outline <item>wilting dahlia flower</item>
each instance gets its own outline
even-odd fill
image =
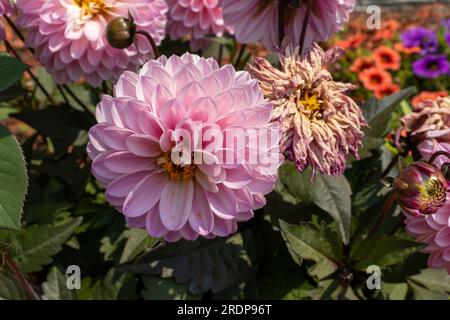
[[[223,11],[220,0],[166,0],[170,9],[168,15],[168,33],[173,40],[177,40],[190,34],[192,38],[191,42],[191,46],[195,49],[203,47],[205,43],[205,36],[211,35],[222,36],[225,32],[232,33],[232,27],[224,25],[223,15]]]
[[[235,30],[235,35],[237,40],[242,43],[247,43],[256,42],[261,40],[268,49],[272,49],[280,44],[279,33],[279,15],[280,1],[283,10],[285,30],[285,34],[291,42],[296,43],[300,40],[302,27],[308,5],[311,5],[305,39],[305,47],[308,47],[311,43],[326,40],[334,33],[340,29],[344,23],[348,21],[349,15],[355,8],[355,0],[310,0],[304,1],[292,0],[223,0],[224,14],[225,23],[233,26]]]
[[[428,244],[427,248],[423,249],[425,253],[429,253],[428,263],[429,267],[436,268],[446,268],[448,273],[450,274],[450,190],[447,190],[446,203],[439,211],[431,215],[422,215],[420,216],[406,215],[406,229],[411,235],[415,237],[418,242],[422,242]]]
[[[278,149],[278,125],[270,124],[272,106],[265,101],[256,81],[246,72],[236,72],[230,64],[220,68],[215,60],[186,53],[181,57],[173,56],[168,59],[164,57],[147,62],[138,74],[128,71],[121,76],[115,88],[114,97],[104,95],[97,109],[98,124],[90,130],[89,155],[93,161],[92,168],[93,174],[106,188],[106,199],[125,215],[130,226],[146,228],[150,235],[172,241],[182,238],[193,240],[200,235],[205,237],[226,236],[236,231],[238,221],[244,221],[253,217],[253,211],[265,205],[265,195],[273,189],[282,158]],[[263,154],[268,153],[267,161],[250,161]],[[257,135],[246,135],[247,131],[253,130]],[[265,140],[268,133],[272,138]],[[228,158],[224,161],[224,151]]]
[[[281,122],[282,137],[281,148],[296,163],[298,170],[302,171],[311,165],[314,175],[317,170],[328,175],[339,175],[343,173],[346,167],[346,158],[350,152],[358,158],[358,150],[363,136],[362,127],[366,126],[366,122],[359,107],[345,92],[353,88],[352,84],[346,84],[334,81],[331,74],[326,68],[337,60],[344,52],[340,49],[335,49],[325,52],[315,43],[302,57],[298,55],[299,48],[287,47],[285,54],[280,54],[281,71],[276,69],[266,60],[262,58],[255,59],[254,66],[250,66],[250,72],[259,82],[265,96],[274,106],[273,120]]]
[[[427,160],[436,152],[441,151],[450,152],[450,97],[442,97],[435,100],[425,100],[415,107],[413,113],[405,116],[400,120],[407,131],[412,143],[417,147],[423,158]],[[443,156],[437,158],[435,163],[440,166],[449,160]]]
[[[5,15],[11,15],[13,11],[13,8],[10,0],[0,0],[0,40],[5,39],[4,24],[3,26],[2,16]]]
[[[125,50],[115,49],[108,44],[105,36],[107,23],[115,17],[131,15],[138,29],[148,32],[158,44],[164,38],[165,34],[167,5],[164,0],[32,0],[17,0],[17,6],[21,11],[18,21],[21,27],[30,29],[26,45],[35,49],[37,56],[58,83],[66,83],[84,78],[91,84],[97,86],[104,80],[116,79],[121,72],[128,68],[137,68],[151,52],[151,47],[146,39],[139,34],[138,39],[138,50],[135,45]]]

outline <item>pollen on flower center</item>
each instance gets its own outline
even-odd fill
[[[100,13],[104,10],[106,5],[105,6],[104,0],[73,0],[76,5],[79,6],[82,10],[82,16],[92,16]]]
[[[446,188],[437,178],[433,177],[432,177],[426,181],[422,189],[421,190],[421,195],[423,200],[426,201],[428,200],[433,201],[445,201],[446,195]]]
[[[299,95],[298,99],[297,104],[300,107],[301,104],[303,111],[307,111],[312,115],[313,115],[321,109],[322,102],[319,98],[317,93],[309,94],[311,93],[307,92],[302,95]]]
[[[166,152],[158,159],[158,163],[161,167],[163,171],[167,173],[171,180],[189,180],[193,178],[195,174],[196,166],[192,163],[186,166],[178,165],[174,164],[171,158],[170,152]]]

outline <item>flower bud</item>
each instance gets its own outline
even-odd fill
[[[438,167],[419,161],[401,170],[397,177],[391,178],[390,185],[397,191],[399,203],[404,212],[416,216],[434,214],[445,205],[448,186],[448,182]]]
[[[119,49],[123,49],[127,48],[132,45],[135,38],[136,30],[136,26],[132,20],[128,18],[123,17],[119,17],[110,21],[107,27],[106,33],[107,39],[110,45],[115,48]]]

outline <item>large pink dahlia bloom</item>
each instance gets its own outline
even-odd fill
[[[164,0],[17,0],[17,6],[21,11],[18,21],[21,27],[30,29],[27,41],[27,46],[34,48],[37,56],[58,83],[65,83],[83,78],[93,85],[98,86],[104,80],[116,79],[124,69],[136,69],[142,63],[152,50],[146,39],[139,34],[138,39],[138,50],[135,45],[125,50],[116,49],[110,46],[106,39],[106,29],[108,22],[117,17],[131,14],[138,29],[148,32],[158,44],[164,38],[165,34],[167,5]]]
[[[345,171],[347,158],[350,153],[358,157],[358,148],[362,145],[363,129],[367,125],[360,108],[346,93],[353,88],[353,85],[334,81],[331,73],[326,69],[344,54],[342,49],[333,49],[325,52],[315,43],[306,52],[303,56],[299,54],[299,47],[287,46],[284,54],[280,54],[281,70],[276,69],[266,60],[262,58],[256,58],[250,69],[252,76],[259,80],[260,86],[265,96],[274,105],[273,121],[280,122],[282,134],[281,148],[296,165],[299,171],[305,170],[309,165],[313,168],[313,177],[317,171],[327,175],[340,175]]]
[[[235,35],[238,41],[242,43],[249,43],[256,42],[261,40],[269,50],[279,45],[279,13],[280,1],[284,1],[284,28],[286,37],[293,43],[298,43],[300,39],[303,22],[307,11],[307,5],[311,5],[311,9],[308,20],[308,24],[305,39],[305,48],[314,42],[323,41],[327,40],[329,36],[338,31],[349,18],[350,13],[355,9],[355,0],[312,0],[302,1],[280,0],[223,0],[224,14],[225,23],[233,26],[235,30]]]
[[[104,96],[97,108],[98,124],[91,129],[88,153],[93,161],[92,168],[93,174],[106,189],[106,199],[124,214],[130,226],[144,228],[154,237],[163,237],[169,241],[176,241],[181,238],[193,240],[200,236],[208,237],[225,236],[237,231],[237,221],[244,221],[253,217],[253,210],[260,208],[265,204],[264,196],[273,189],[281,159],[276,138],[261,144],[256,143],[265,132],[278,133],[278,125],[270,125],[272,106],[265,101],[256,81],[246,72],[236,72],[230,64],[220,68],[215,60],[186,53],[182,56],[163,57],[147,62],[138,73],[127,71],[121,76],[115,88],[114,97]],[[242,136],[246,129],[255,129],[258,133],[251,138],[242,140],[242,145],[231,143],[235,136]],[[259,155],[264,152],[269,152],[272,161],[263,163],[248,161],[251,155]],[[224,149],[231,154],[230,159],[244,155],[240,161],[223,161]]]
[[[177,40],[190,34],[192,38],[191,42],[191,46],[195,49],[205,46],[205,36],[211,35],[222,36],[225,32],[232,33],[232,28],[224,24],[223,15],[223,10],[221,4],[221,0],[167,0],[170,9],[168,15],[168,33],[173,40]]]
[[[10,0],[0,0],[0,39],[5,39],[4,24],[3,26],[2,16],[5,15],[11,15],[13,12],[13,7]]]
[[[429,267],[436,268],[446,268],[448,273],[450,274],[450,191],[448,189],[446,203],[436,214],[416,216],[406,214],[406,228],[409,233],[415,237],[418,242],[422,242],[428,244],[427,248],[424,249],[424,252],[429,254],[428,263]]]

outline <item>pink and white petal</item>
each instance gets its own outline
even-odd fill
[[[192,210],[194,190],[193,182],[191,180],[181,181],[183,180],[178,181],[170,180],[164,187],[162,191],[161,198],[159,205],[161,219],[164,226],[171,231],[177,231],[181,229],[188,220]]]

